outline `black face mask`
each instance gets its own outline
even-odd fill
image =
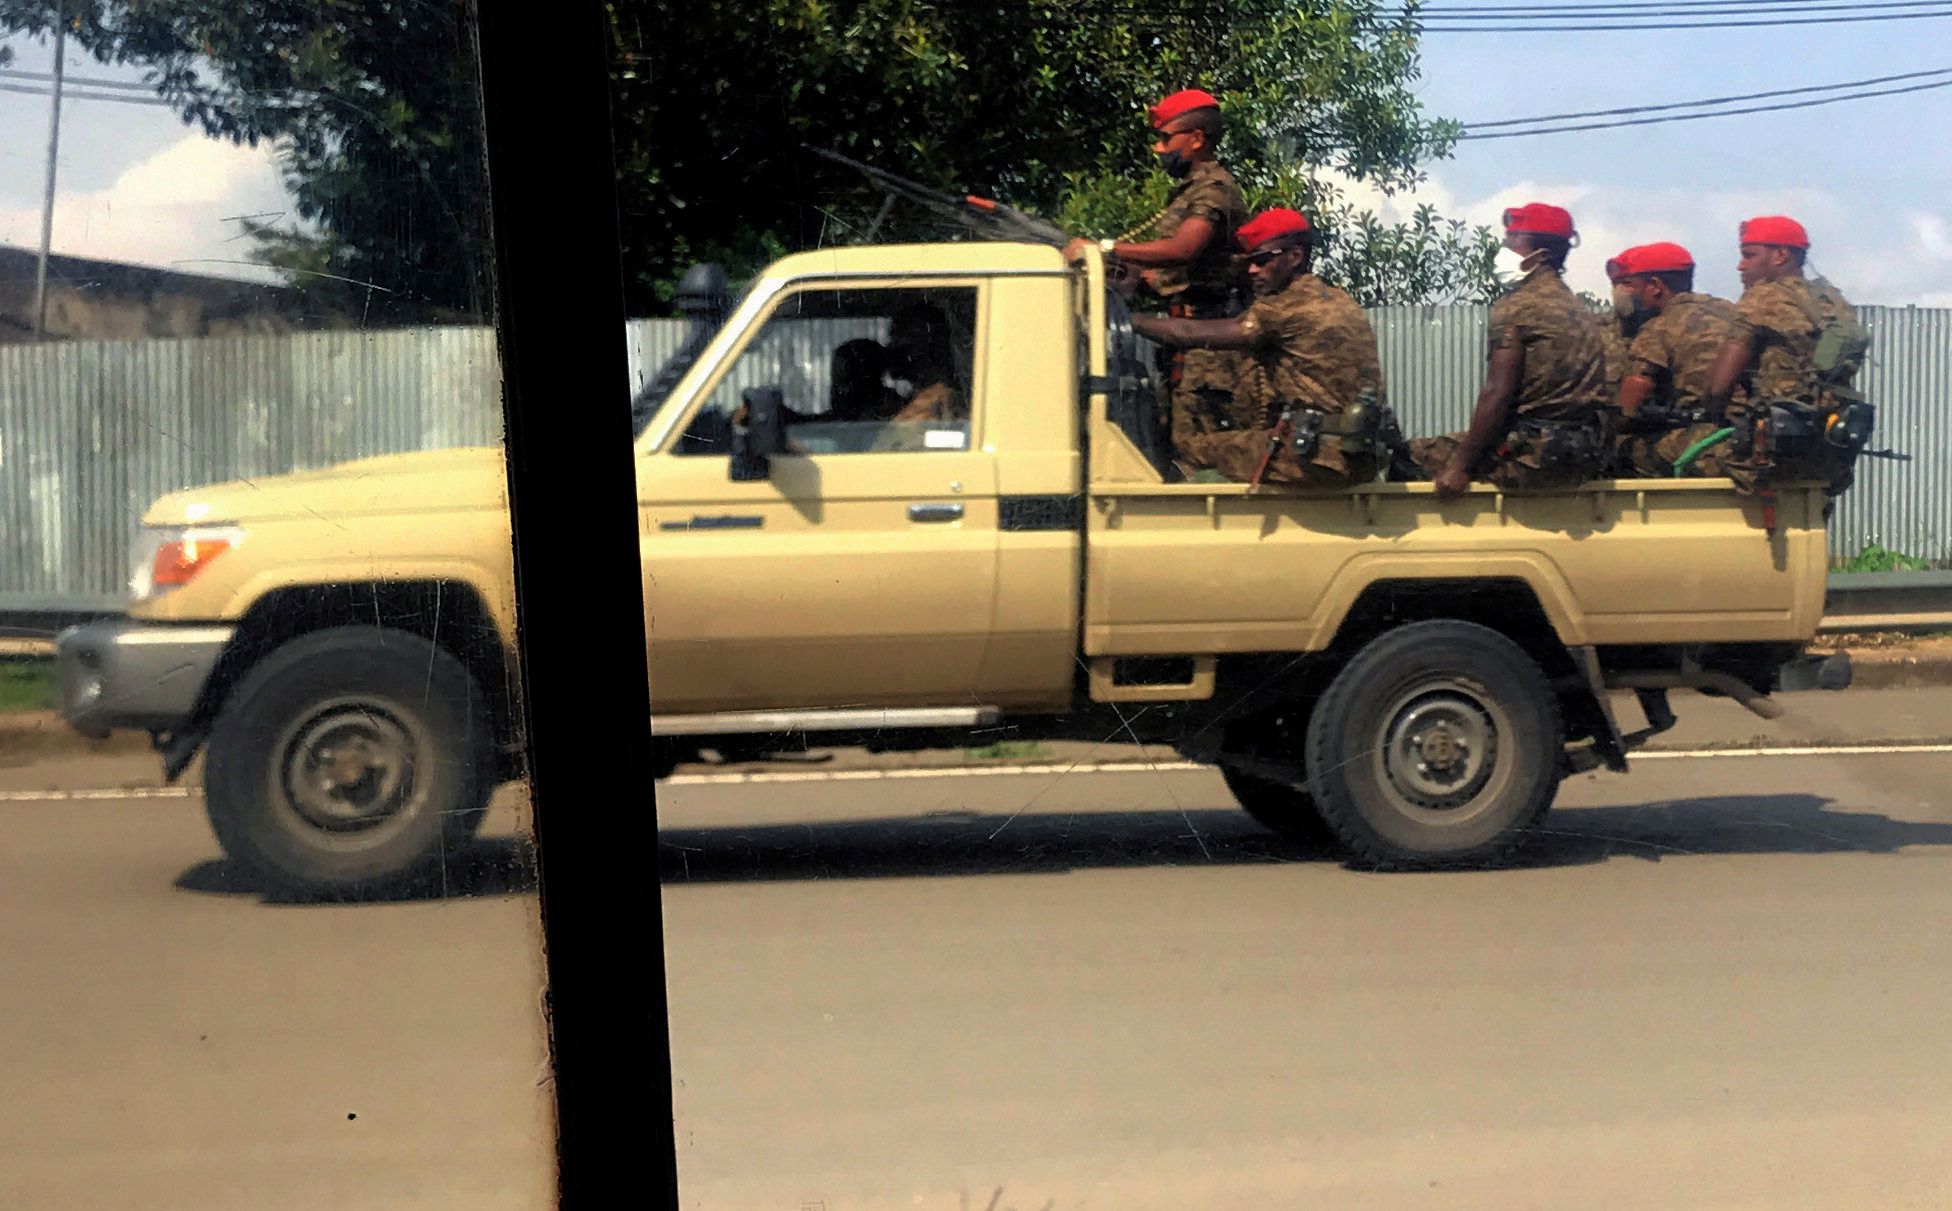
[[[1156,153],[1160,165],[1167,174],[1175,178],[1184,178],[1192,169],[1192,162],[1176,151],[1169,150],[1164,152]]]

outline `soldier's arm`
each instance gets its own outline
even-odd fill
[[[1737,381],[1758,351],[1760,338],[1752,332],[1726,341],[1712,364],[1705,403],[1712,409],[1726,408]]]
[[[1161,240],[1136,243],[1116,243],[1112,255],[1127,263],[1150,266],[1183,264],[1192,261],[1214,241],[1219,229],[1211,220],[1200,217],[1189,217],[1182,221],[1172,236]]]
[[[1510,408],[1516,396],[1523,359],[1522,347],[1513,341],[1491,351],[1488,369],[1478,397],[1470,424],[1454,452],[1449,469],[1468,474],[1486,449],[1496,443],[1506,430]]]
[[[1253,347],[1260,338],[1262,329],[1243,323],[1240,317],[1221,319],[1197,319],[1140,315],[1132,317],[1133,327],[1140,335],[1160,343],[1181,348],[1193,347],[1219,349],[1241,350]]]
[[[1651,378],[1641,374],[1633,374],[1623,378],[1617,402],[1620,410],[1625,418],[1632,419],[1637,415],[1638,409],[1656,385]]]

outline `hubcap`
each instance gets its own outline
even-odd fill
[[[1385,775],[1392,789],[1407,802],[1426,809],[1452,810],[1465,805],[1484,787],[1496,762],[1498,733],[1492,717],[1479,700],[1464,687],[1449,685],[1421,689],[1406,696],[1388,716],[1382,753]]]
[[[320,712],[305,723],[285,750],[283,775],[287,797],[302,817],[314,826],[333,831],[353,831],[374,827],[397,815],[414,795],[414,745],[407,731],[390,716],[368,704],[345,704]]]

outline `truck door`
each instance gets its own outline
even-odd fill
[[[719,369],[661,449],[640,451],[638,486],[651,684],[655,713],[861,706],[974,705],[993,622],[999,528],[995,457],[982,448],[984,286],[966,281],[935,284],[906,280],[811,284],[785,291]],[[751,387],[778,387],[790,412],[787,436],[800,452],[774,458],[765,482],[734,482],[728,478],[730,419]]]

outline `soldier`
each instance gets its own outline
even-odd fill
[[[1347,293],[1311,273],[1314,231],[1305,217],[1291,208],[1267,210],[1240,228],[1238,236],[1256,300],[1237,318],[1203,319],[1139,316],[1132,322],[1139,333],[1170,347],[1240,350],[1239,396],[1251,413],[1252,426],[1193,434],[1184,457],[1235,480],[1276,482],[1313,487],[1337,487],[1374,479],[1378,470],[1372,426],[1381,419],[1383,384],[1375,336],[1365,312]]]
[[[1737,330],[1724,345],[1712,369],[1708,392],[1711,407],[1726,408],[1739,386],[1747,388],[1747,406],[1734,415],[1741,422],[1734,452],[1724,460],[1727,472],[1746,491],[1759,491],[1767,480],[1781,476],[1831,479],[1832,497],[1848,486],[1851,474],[1848,459],[1830,457],[1821,437],[1843,394],[1863,357],[1863,343],[1849,304],[1832,284],[1804,277],[1810,239],[1801,224],[1786,216],[1763,216],[1741,224],[1738,270],[1745,289],[1737,308]],[[1769,447],[1755,445],[1756,425],[1771,404],[1787,405],[1791,412],[1805,414],[1816,437],[1804,439],[1805,452],[1779,459]],[[1825,366],[1819,367],[1819,347],[1827,329],[1858,338],[1824,351]]]
[[[1721,476],[1724,444],[1700,445],[1726,424],[1722,413],[1707,408],[1709,372],[1720,349],[1735,333],[1735,306],[1728,301],[1692,291],[1695,261],[1685,247],[1665,242],[1630,248],[1609,264],[1616,307],[1636,323],[1628,373],[1617,390],[1618,407],[1625,426],[1616,461],[1621,474],[1667,477],[1675,474],[1676,463],[1693,450],[1686,474]]]
[[[1605,474],[1618,474],[1619,470],[1612,462],[1613,455],[1618,452],[1622,426],[1616,403],[1621,383],[1628,373],[1628,352],[1638,321],[1623,301],[1623,287],[1614,270],[1622,258],[1607,261],[1607,271],[1612,285],[1613,317],[1603,319],[1600,328],[1604,353],[1604,399],[1603,420],[1608,461],[1603,469]]]
[[[1238,185],[1216,157],[1223,126],[1217,100],[1202,90],[1185,90],[1167,97],[1148,111],[1157,136],[1153,149],[1165,171],[1177,180],[1164,209],[1127,236],[1153,228],[1159,238],[1137,243],[1124,238],[1097,241],[1102,250],[1123,264],[1140,268],[1143,283],[1166,302],[1169,316],[1193,319],[1216,319],[1231,316],[1238,279],[1232,257],[1234,236],[1249,213]],[[1232,356],[1219,349],[1189,349],[1163,365],[1169,404],[1169,427],[1175,447],[1184,447],[1193,435],[1235,428]],[[1075,259],[1086,240],[1073,240],[1066,250],[1067,259]]]
[[[1556,206],[1534,203],[1504,211],[1505,247],[1516,259],[1523,279],[1493,306],[1490,317],[1489,365],[1468,430],[1462,433],[1413,440],[1410,455],[1433,478],[1439,495],[1461,494],[1474,476],[1485,478],[1501,488],[1526,488],[1576,484],[1599,474],[1605,460],[1601,409],[1605,402],[1605,358],[1599,320],[1562,281],[1564,262],[1577,237],[1570,214]]]

